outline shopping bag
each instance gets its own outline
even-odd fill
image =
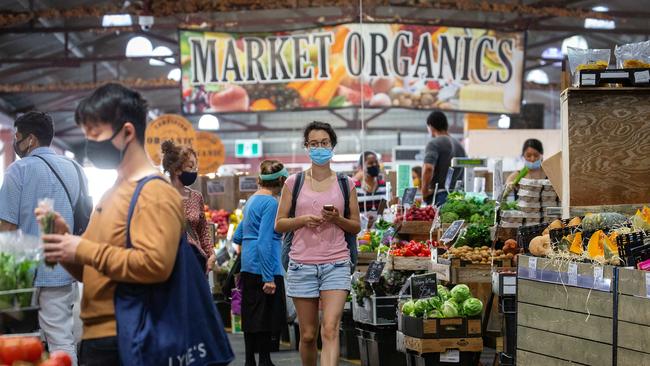
[[[233,353],[219,315],[213,302],[208,283],[193,247],[188,242],[183,232],[178,249],[175,264],[171,275],[167,281],[159,284],[140,284],[118,283],[114,300],[119,352],[122,365],[135,366],[153,365],[178,366],[227,365],[235,358]],[[139,181],[132,197],[128,213],[127,228],[127,249],[132,247],[129,230],[132,216],[140,193],[144,185],[153,179],[162,179],[158,176],[149,176]]]

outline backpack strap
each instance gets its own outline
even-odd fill
[[[296,176],[296,177],[292,193],[292,202],[289,214],[289,218],[294,218],[295,216],[297,202],[298,196],[304,182],[304,172],[299,172]]]
[[[137,202],[139,196],[145,184],[155,179],[159,179],[166,182],[161,176],[157,175],[150,175],[139,180],[136,187],[131,199],[127,217],[126,230],[126,248],[132,248],[131,238],[130,237],[130,227],[131,221]]]
[[[350,191],[349,182],[347,176],[341,173],[337,173],[337,179],[344,198],[344,218],[349,219],[350,217]]]
[[[75,207],[68,189],[64,183],[60,176],[50,163],[43,157],[39,155],[31,155],[43,161],[49,168],[55,176],[62,186],[68,198],[72,210],[74,213]]]

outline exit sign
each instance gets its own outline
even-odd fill
[[[248,140],[235,140],[235,157],[240,158],[257,158],[262,156],[262,144],[261,140],[257,139],[252,139]]]

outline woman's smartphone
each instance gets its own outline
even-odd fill
[[[323,208],[324,210],[329,211],[335,211],[335,209],[334,205],[324,205]]]

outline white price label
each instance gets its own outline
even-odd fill
[[[529,270],[528,268],[529,274],[529,278],[537,278],[537,258],[535,257],[530,257],[529,260],[528,264]]]
[[[641,71],[637,72],[634,73],[634,78],[636,83],[646,83],[650,82],[650,71],[646,70],[645,71]]]
[[[650,272],[646,272],[645,274],[646,288],[646,297],[650,298]]]
[[[594,277],[596,282],[602,282],[603,280],[603,267],[599,266],[595,266],[597,267],[594,267]]]
[[[569,285],[577,286],[577,267],[578,269],[577,263],[569,263],[568,268],[568,281]]]
[[[449,351],[442,353],[440,353],[440,362],[453,363],[459,363],[460,361],[460,351],[458,350],[449,350]]]

